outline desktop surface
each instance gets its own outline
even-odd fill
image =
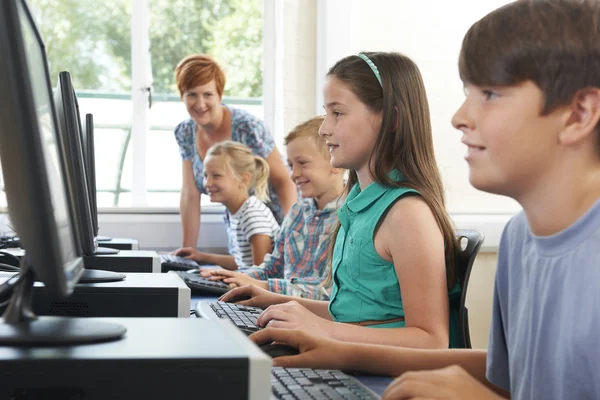
[[[16,347],[0,346],[0,398],[9,398],[26,390],[28,394],[37,393],[52,398],[118,399],[133,398],[189,398],[193,397],[235,399],[241,398],[265,399],[269,396],[271,360],[249,341],[231,323],[196,319],[156,318],[94,318],[89,320],[117,322],[128,329],[124,338],[117,341],[75,346],[49,347]]]

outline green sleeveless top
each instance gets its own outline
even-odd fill
[[[337,235],[332,258],[332,269],[333,283],[329,306],[329,311],[335,321],[342,322],[354,322],[376,320],[387,320],[404,316],[404,311],[398,278],[393,263],[382,258],[377,252],[374,246],[374,235],[380,221],[395,202],[403,197],[411,195],[419,195],[418,191],[410,188],[391,188],[374,182],[362,191],[358,183],[353,187],[347,197],[345,202],[338,210],[338,217],[341,225]],[[450,348],[458,339],[458,310],[451,310],[450,337]],[[404,320],[384,324],[370,325],[375,328],[396,328],[405,326]],[[401,182],[404,178],[397,170],[390,174],[394,180]],[[458,285],[448,294],[452,297],[460,296],[460,289]]]

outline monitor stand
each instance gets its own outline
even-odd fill
[[[127,330],[122,325],[110,322],[100,321],[95,321],[85,318],[51,317],[37,317],[32,310],[34,273],[23,257],[21,268],[21,275],[14,285],[14,290],[7,309],[3,316],[0,325],[0,346],[42,346],[71,345],[120,340]]]
[[[101,270],[89,269],[84,269],[78,283],[99,283],[114,282],[121,281],[125,279],[125,275],[117,272]]]

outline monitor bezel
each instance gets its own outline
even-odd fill
[[[68,180],[67,184],[71,198],[71,202],[74,207],[75,220],[77,228],[79,245],[85,255],[92,256],[96,251],[93,217],[88,190],[88,182],[83,151],[81,124],[78,104],[69,71],[59,72],[58,82],[54,94],[54,103],[56,111],[59,131],[61,138],[63,154],[65,158],[66,173]]]
[[[97,236],[99,231],[97,200],[97,192],[95,168],[95,162],[94,123],[92,114],[88,113],[85,117],[85,127],[83,131],[84,159],[87,165],[88,191],[90,198],[90,203],[92,212],[94,236]]]
[[[84,267],[80,249],[77,244],[64,167],[64,157],[60,149],[60,138],[54,106],[45,47],[27,4],[24,0],[0,1],[0,48],[4,48],[8,56],[0,62],[0,86],[4,87],[5,96],[0,96],[0,114],[2,122],[0,129],[0,157],[2,161],[5,187],[10,218],[26,251],[26,259],[34,271],[37,279],[44,282],[48,291],[55,296],[66,296],[70,294],[82,273]],[[59,151],[59,166],[65,192],[64,196],[71,224],[72,250],[73,258],[69,260],[63,259],[59,230],[54,215],[53,204],[48,180],[39,124],[38,114],[35,107],[33,87],[30,81],[29,66],[18,7],[22,7],[30,24],[41,51],[49,103],[50,122],[54,129]]]

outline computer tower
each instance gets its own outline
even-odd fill
[[[135,272],[142,273],[147,272],[158,273],[162,273],[160,256],[155,251],[133,250],[122,250],[115,254],[110,254],[87,256],[83,256],[85,269],[95,269],[125,273],[128,272]],[[25,249],[10,248],[4,250],[19,258],[25,255]]]
[[[97,243],[99,247],[104,247],[116,249],[121,250],[139,250],[139,245],[138,241],[134,239],[122,238],[111,238],[107,240],[98,240]]]
[[[271,359],[228,321],[214,321],[197,319],[163,318],[94,318],[94,320],[116,322],[126,327],[127,331],[123,340],[94,344],[53,347],[20,347],[0,346],[0,398],[67,399],[105,400],[124,399],[239,399],[262,400],[270,398],[270,381]]]
[[[190,290],[177,274],[131,273],[125,273],[125,280],[114,282],[77,284],[72,294],[64,299],[55,299],[50,296],[42,283],[35,283],[34,290],[33,310],[38,315],[47,315],[81,317],[171,317],[190,318]]]

